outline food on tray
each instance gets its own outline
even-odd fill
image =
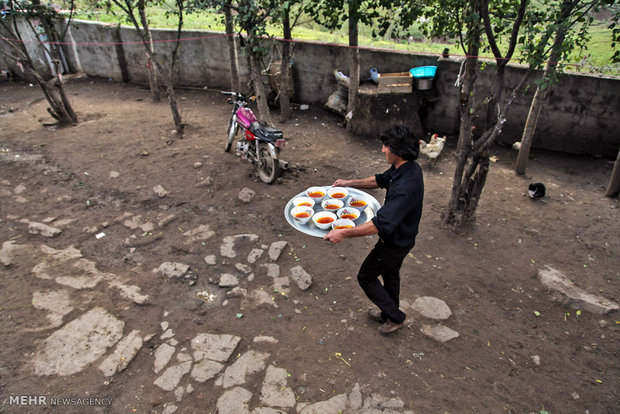
[[[332,187],[332,188],[328,190],[327,194],[332,198],[337,199],[342,199],[348,196],[348,191],[346,188],[342,187]]]

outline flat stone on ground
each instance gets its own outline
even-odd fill
[[[122,336],[123,330],[125,324],[102,308],[97,307],[68,323],[62,328],[51,334],[42,344],[42,349],[35,353],[33,360],[36,375],[70,375],[81,371],[88,365],[98,359],[112,346],[117,343]]]
[[[425,317],[431,319],[441,320],[445,320],[449,318],[452,314],[450,309],[446,302],[440,299],[433,297],[426,296],[417,298],[411,306],[411,308],[421,314]]]

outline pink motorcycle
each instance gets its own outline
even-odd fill
[[[222,91],[223,94],[232,96],[226,101],[233,105],[232,115],[227,130],[227,139],[225,151],[229,153],[235,137],[240,130],[242,135],[236,145],[237,150],[256,167],[260,180],[268,184],[274,183],[279,176],[281,168],[286,168],[288,163],[279,160],[279,151],[285,146],[286,142],[281,131],[275,128],[266,125],[260,124],[251,109],[247,106],[248,102],[245,96],[239,93]]]

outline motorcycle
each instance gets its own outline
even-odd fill
[[[274,183],[278,177],[282,168],[286,168],[288,163],[279,160],[279,153],[286,143],[282,132],[275,128],[259,123],[253,112],[248,106],[248,99],[242,93],[221,91],[221,93],[230,96],[226,102],[233,105],[232,113],[227,130],[227,139],[225,151],[230,152],[235,137],[240,130],[242,136],[236,144],[236,150],[241,153],[243,157],[251,162],[256,167],[260,180],[268,184]]]

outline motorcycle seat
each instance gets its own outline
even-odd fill
[[[274,142],[278,140],[283,138],[283,133],[279,129],[265,125],[261,124],[257,122],[252,122],[250,126],[250,130],[259,138],[269,142]]]

